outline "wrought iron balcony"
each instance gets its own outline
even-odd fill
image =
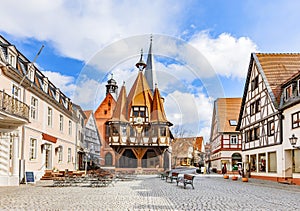
[[[29,107],[28,105],[24,103],[4,92],[0,90],[0,111],[5,113],[11,115],[24,119],[27,121],[29,120]]]

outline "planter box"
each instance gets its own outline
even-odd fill
[[[228,175],[224,175],[223,178],[225,179],[229,179],[229,176]]]

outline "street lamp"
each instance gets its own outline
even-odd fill
[[[298,139],[293,133],[292,137],[289,138],[289,140],[293,148],[295,148],[300,149],[300,146],[295,146],[297,142]]]

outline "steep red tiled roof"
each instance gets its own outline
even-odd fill
[[[167,123],[168,121],[165,113],[163,104],[158,88],[156,87],[154,91],[154,95],[153,100],[151,111],[151,122],[163,122]]]
[[[267,82],[271,89],[275,97],[277,104],[279,106],[281,91],[281,86],[289,79],[297,74],[300,74],[300,53],[275,53],[273,54],[259,53],[254,54],[257,56],[260,65],[266,78]]]
[[[215,105],[216,107],[216,116],[218,123],[218,132],[235,132],[236,126],[231,126],[229,120],[236,120],[236,122],[238,122],[239,114],[241,106],[242,98],[218,98]]]
[[[125,85],[123,85],[120,91],[119,97],[118,97],[115,109],[113,113],[112,119],[109,121],[118,121],[127,122],[127,98]]]

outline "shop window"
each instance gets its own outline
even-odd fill
[[[262,153],[258,155],[259,169],[260,172],[266,172],[266,158],[265,153]]]
[[[296,173],[300,173],[300,150],[293,150],[293,172]]]
[[[277,171],[277,163],[276,152],[269,152],[268,155],[268,172],[272,172],[276,173]]]
[[[256,172],[257,168],[256,163],[256,154],[254,155],[250,155],[250,169],[252,172]]]

